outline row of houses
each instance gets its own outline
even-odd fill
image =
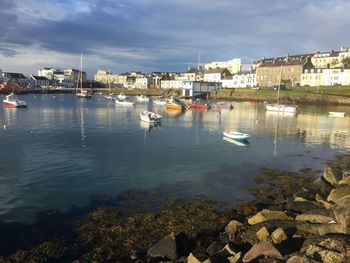
[[[28,77],[21,73],[6,72],[0,71],[0,83],[7,81],[21,85],[22,87],[35,88],[60,87],[65,88],[72,88],[76,87],[77,83],[80,78],[80,71],[75,69],[70,69],[60,70],[52,68],[42,68],[38,70],[37,75],[31,75]],[[82,72],[82,77],[84,83],[87,80],[85,72]]]

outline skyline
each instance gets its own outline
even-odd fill
[[[84,54],[84,69],[90,80],[99,68],[118,73],[129,71],[184,71],[190,66],[195,67],[198,62],[198,54],[201,53],[201,62],[224,61],[234,58],[242,58],[242,64],[248,64],[263,57],[284,56],[288,54],[311,53],[318,51],[324,52],[344,46],[348,47],[350,42],[346,33],[350,23],[350,18],[346,15],[350,10],[350,3],[345,0],[293,0],[284,1],[270,0],[262,2],[258,0],[251,0],[243,2],[228,0],[219,0],[215,2],[203,2],[191,0],[171,0],[163,2],[152,0],[123,0],[119,1],[103,0],[76,1],[70,0],[18,0],[14,2],[10,0],[3,0],[0,14],[3,18],[0,30],[0,68],[6,71],[22,72],[26,74],[36,74],[37,69],[45,67],[71,68],[79,68],[80,60],[80,52]]]

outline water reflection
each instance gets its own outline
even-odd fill
[[[229,138],[225,136],[223,138],[224,142],[225,141],[238,146],[242,147],[246,147],[250,146],[250,143],[246,140],[236,140]]]

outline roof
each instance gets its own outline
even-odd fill
[[[199,70],[195,68],[192,68],[187,71],[185,72],[188,73],[199,73]]]
[[[250,70],[252,71],[241,71],[234,74],[235,75],[242,75],[251,74],[255,74],[256,73],[255,70]]]
[[[254,64],[259,63],[267,62],[277,60],[283,60],[288,58],[289,59],[306,59],[307,57],[311,57],[315,54],[313,53],[309,54],[305,54],[295,55],[289,55],[281,57],[271,58],[265,58],[255,61]]]
[[[7,77],[14,79],[25,78],[27,78],[21,73],[15,73],[7,72],[3,72],[4,76]]]
[[[32,77],[36,80],[44,80],[48,81],[49,79],[45,77],[41,76],[36,76],[32,75]]]
[[[212,69],[209,69],[205,71],[205,74],[211,74],[220,73],[220,74],[226,71],[230,72],[227,70],[229,69],[223,68],[216,68]]]
[[[308,61],[308,59],[287,59],[283,60],[282,59],[278,60],[270,61],[266,62],[262,62],[259,67],[259,68],[264,67],[273,67],[288,66],[292,66],[299,65],[304,66]]]

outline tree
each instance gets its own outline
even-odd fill
[[[343,66],[345,69],[350,69],[350,57],[347,57],[342,60]]]

